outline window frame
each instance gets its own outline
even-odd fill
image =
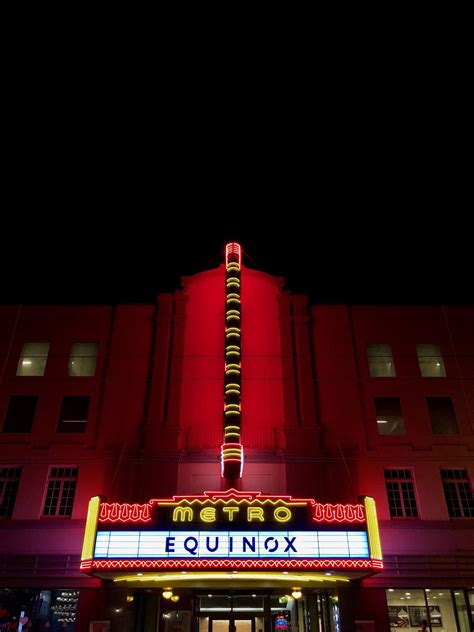
[[[71,519],[74,509],[74,503],[76,499],[77,488],[79,473],[79,467],[76,465],[53,465],[49,467],[43,498],[41,516],[42,519]],[[71,510],[71,514],[60,514],[61,502],[64,489],[64,483],[67,481],[73,481],[76,483],[72,500]],[[46,514],[45,512],[50,482],[60,480],[60,484],[54,514]],[[65,476],[53,476],[53,470],[56,469],[60,470],[62,469],[66,470],[69,469],[77,471],[75,475]]]
[[[431,343],[416,343],[415,347],[419,372],[421,378],[434,379],[440,379],[447,378],[446,366],[444,361],[444,357],[441,348],[441,344]],[[420,361],[423,358],[438,358],[441,360],[440,365],[442,368],[444,375],[424,375],[422,371],[422,367]],[[429,347],[427,346],[435,347],[439,350],[439,355],[419,355],[419,347]]]
[[[18,394],[12,393],[9,397],[7,405],[3,419],[1,425],[0,434],[5,435],[31,435],[33,432],[33,428],[38,406],[39,395],[30,395]],[[13,430],[6,430],[5,428],[10,407],[11,404],[14,399],[31,399],[35,399],[35,405],[34,403],[33,413],[29,430],[26,431],[17,429]]]
[[[28,341],[23,343],[20,352],[16,369],[15,376],[22,378],[26,377],[27,378],[44,377],[46,373],[50,351],[51,346],[51,342]],[[23,358],[45,358],[43,370],[42,374],[24,375],[18,372],[23,363]],[[46,355],[39,355],[25,354],[24,351],[26,345],[47,345],[47,350]]]
[[[405,418],[402,403],[402,398],[399,396],[395,396],[389,395],[385,396],[379,395],[372,395],[372,403],[374,412],[375,420],[375,429],[378,437],[406,437],[408,433],[407,432],[407,428],[405,424]],[[385,400],[383,399],[398,400],[399,404],[400,414],[403,432],[399,433],[381,433],[380,428],[381,424],[378,419],[380,416],[377,410],[377,405],[376,400]],[[383,416],[391,416],[386,414]]]
[[[440,468],[440,476],[447,510],[449,518],[457,520],[461,519],[474,520],[474,486],[468,468],[452,467],[448,467],[446,468]],[[469,487],[472,503],[473,501],[472,515],[468,516],[464,515],[464,509],[462,499],[458,485],[458,483],[467,483]],[[450,508],[446,494],[445,484],[452,484],[455,486],[456,496],[458,506],[462,513],[460,516],[450,515]],[[453,471],[464,472],[464,478],[449,477],[443,477],[443,472],[455,472]]]
[[[439,395],[430,395],[425,397],[425,403],[427,411],[430,424],[431,433],[435,436],[449,437],[452,436],[458,436],[461,434],[460,431],[458,419],[454,403],[453,397],[449,396]],[[430,409],[429,400],[449,400],[451,405],[456,431],[447,433],[445,432],[435,432],[433,425],[433,421]]]
[[[100,345],[100,341],[76,341],[71,343],[71,347],[69,356],[68,363],[67,373],[68,377],[96,377],[97,373],[97,362],[99,354]],[[73,358],[92,358],[93,356],[95,360],[94,369],[94,373],[89,375],[77,375],[71,374],[71,365],[73,362]],[[73,355],[73,350],[75,345],[87,345],[96,345],[96,351],[95,356],[87,355]]]
[[[10,514],[0,515],[0,520],[8,520],[12,518],[15,509],[15,505],[17,501],[17,497],[21,480],[22,472],[22,467],[14,465],[7,465],[3,466],[0,466],[0,481],[2,481],[6,484],[0,489],[0,506],[2,506],[6,491],[6,485],[10,481],[15,481],[17,484],[16,488],[14,492],[14,496]],[[1,474],[2,470],[14,470],[19,473],[13,476],[3,475]]]
[[[395,363],[393,357],[392,346],[388,343],[366,343],[365,348],[365,352],[367,360],[368,374],[370,378],[380,379],[395,378],[397,377],[397,372]],[[390,358],[390,363],[392,368],[393,374],[389,375],[373,375],[371,371],[371,358]],[[369,347],[380,347],[384,346],[389,348],[390,355],[375,355],[369,354]]]
[[[63,395],[61,399],[57,423],[55,433],[62,435],[85,435],[87,431],[89,424],[92,397],[89,395]],[[77,419],[63,419],[62,414],[63,406],[66,399],[87,399],[87,416],[85,420]],[[81,424],[81,430],[76,429],[70,430],[60,430],[61,427],[64,427],[64,423],[66,428],[68,428],[67,424]]]
[[[391,466],[389,467],[384,467],[384,480],[388,506],[389,506],[390,520],[420,520],[420,506],[414,474],[414,468],[405,466],[401,467]],[[396,483],[399,497],[403,514],[402,516],[398,516],[392,515],[392,511],[390,501],[387,485],[389,483]],[[403,482],[407,483],[411,483],[413,492],[416,514],[411,516],[406,515],[406,505],[401,487]],[[405,478],[396,476],[387,477],[386,472],[400,471],[409,472],[410,476]]]

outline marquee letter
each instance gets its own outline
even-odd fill
[[[210,523],[215,522],[216,518],[216,511],[215,507],[206,507],[201,510],[200,514],[200,518],[203,522]]]
[[[255,553],[256,547],[256,539],[255,537],[251,537],[251,539],[248,538],[244,536],[243,539],[243,551],[245,554],[247,546],[248,546],[251,551]]]
[[[198,546],[198,542],[196,538],[191,536],[191,537],[186,538],[184,542],[184,549],[193,555],[196,555],[196,553]],[[191,542],[195,543],[191,546],[191,547],[187,544]]]
[[[279,545],[278,540],[277,540],[273,537],[268,537],[264,542],[264,546],[266,550],[272,553],[276,551],[277,550]],[[271,540],[275,540],[275,543],[274,548],[269,548],[269,544]]]
[[[209,552],[214,552],[218,549],[219,543],[219,538],[217,535],[215,538],[215,544],[214,548],[211,548],[210,543],[210,537],[207,537],[206,540],[206,547]]]
[[[173,536],[167,536],[166,539],[165,551],[168,553],[173,552],[175,552],[174,546],[175,546],[174,540],[175,542],[175,537]]]
[[[284,538],[287,544],[287,546],[284,551],[285,553],[289,551],[290,551],[290,549],[296,553],[297,551],[295,547],[293,545],[294,540],[295,542],[296,537],[294,537],[290,538],[285,536]]]
[[[189,507],[176,507],[173,512],[173,516],[172,518],[173,522],[181,522],[192,521],[193,517],[193,510]]]
[[[282,506],[281,507],[277,507],[274,511],[274,515],[275,519],[279,522],[286,522],[290,520],[292,516],[290,509],[286,507]]]
[[[227,514],[228,514],[228,521],[233,521],[233,514],[239,511],[239,507],[231,506],[227,507],[223,507],[223,512]]]
[[[252,522],[254,518],[262,522],[264,521],[263,508],[259,507],[248,507],[247,516],[248,522]]]

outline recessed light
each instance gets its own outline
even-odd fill
[[[389,422],[386,420],[377,420],[377,423],[380,424],[386,424]]]
[[[256,594],[252,594],[252,597],[255,598],[256,598],[257,595]]]
[[[388,588],[389,592],[394,592],[394,589],[389,589]]]
[[[430,589],[426,589],[426,592],[430,592]]]
[[[289,573],[287,571],[283,571],[283,573],[281,573],[286,575]]]
[[[181,574],[187,574],[187,571],[181,571]]]
[[[438,593],[438,595],[442,596],[445,594],[443,593]]]
[[[333,574],[330,572],[326,572],[325,574],[326,576],[330,576]]]
[[[211,598],[212,598],[213,595],[212,594],[208,594],[208,597]]]
[[[406,592],[405,595],[411,595],[411,593],[410,592]]]
[[[143,573],[137,573],[137,576],[143,576]]]

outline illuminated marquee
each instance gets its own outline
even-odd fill
[[[383,566],[374,500],[365,496],[360,504],[323,504],[310,499],[296,499],[289,496],[270,496],[231,489],[225,492],[207,492],[200,496],[176,496],[170,499],[157,499],[141,505],[135,504],[101,503],[99,498],[91,498],[84,542],[81,568],[86,572],[111,569],[160,569],[187,568],[196,570],[211,569],[231,570],[242,568],[265,570],[272,568],[313,570],[321,568],[379,570]]]

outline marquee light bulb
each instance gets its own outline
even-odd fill
[[[293,588],[292,597],[295,599],[299,599],[302,597],[302,593],[300,588],[295,588],[297,587]]]
[[[171,597],[171,601],[173,602],[177,602],[178,601],[180,597],[177,595],[172,595]]]
[[[170,587],[165,587],[162,593],[163,598],[168,599],[170,599],[172,596],[172,588]]]

